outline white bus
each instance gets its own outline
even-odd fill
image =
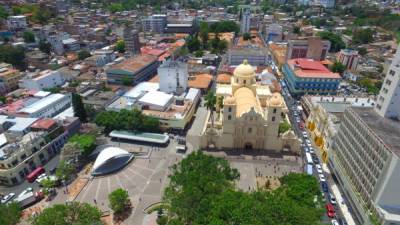
[[[307,164],[313,164],[313,161],[310,153],[308,152],[306,152],[306,158]]]

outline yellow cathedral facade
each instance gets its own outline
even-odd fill
[[[272,93],[268,85],[262,85],[256,82],[256,75],[252,66],[245,61],[234,70],[234,75],[231,79],[231,84],[218,84],[216,90],[217,99],[223,99],[223,108],[217,108],[213,124],[208,120],[208,124],[204,130],[201,139],[201,148],[213,148],[221,150],[237,149],[244,150],[263,150],[286,151],[296,153],[300,153],[300,140],[291,129],[283,133],[279,133],[279,126],[284,120],[288,121],[287,114],[288,110],[284,100],[280,93]]]

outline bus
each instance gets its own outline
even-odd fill
[[[311,164],[312,166],[313,162],[313,161],[310,153],[308,152],[305,153],[306,157],[307,164]]]
[[[306,171],[308,175],[313,175],[313,166],[311,164],[307,164],[307,168],[306,166],[307,170]]]
[[[44,168],[39,166],[28,175],[27,174],[26,179],[29,181],[27,182],[33,183],[39,175],[45,172],[45,169]]]

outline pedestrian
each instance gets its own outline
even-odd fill
[[[97,205],[97,203],[96,199],[93,199],[95,204]]]

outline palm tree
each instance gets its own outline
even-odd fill
[[[223,104],[224,96],[220,96],[218,99],[218,105],[219,111],[221,111],[223,107]]]
[[[211,117],[212,127],[214,127],[214,111],[217,98],[216,97],[213,91],[208,91],[207,95],[205,97],[205,105],[207,109],[211,111]]]

